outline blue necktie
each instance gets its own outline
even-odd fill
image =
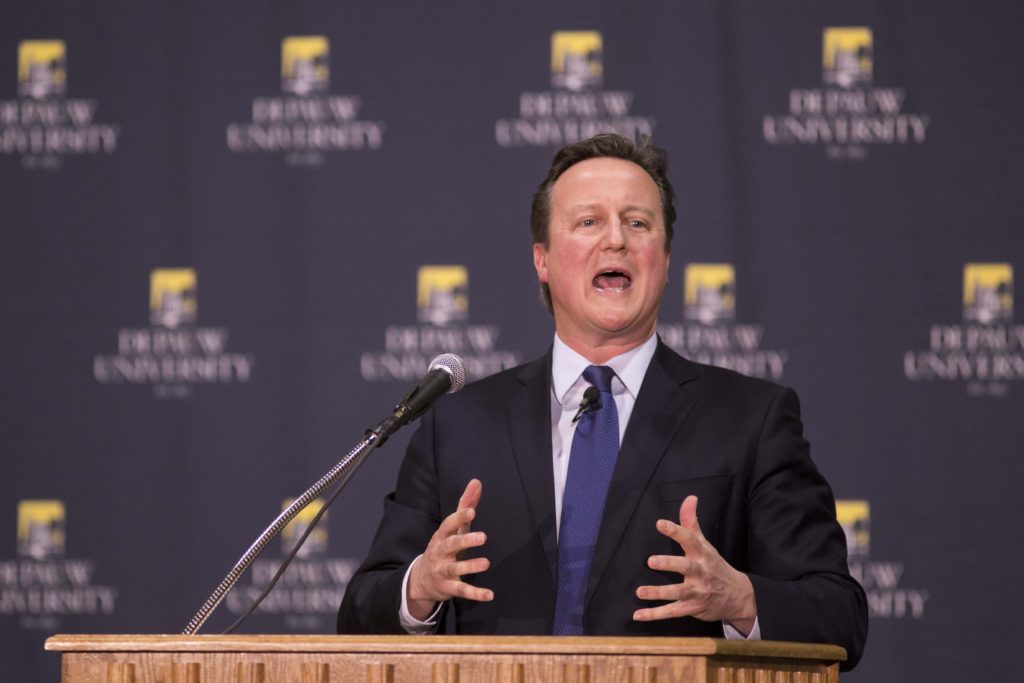
[[[619,429],[617,409],[611,391],[611,379],[616,375],[610,367],[590,365],[583,371],[583,378],[600,391],[600,408],[584,413],[577,426],[572,442],[566,483],[562,503],[558,545],[558,560],[557,593],[553,629],[554,635],[581,635],[583,631],[583,615],[589,572],[607,495],[619,448]]]

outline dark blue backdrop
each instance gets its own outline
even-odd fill
[[[52,632],[177,632],[259,531],[388,411],[436,352],[460,352],[476,377],[540,354],[551,341],[551,318],[536,300],[528,226],[528,200],[559,143],[600,130],[650,133],[668,151],[681,214],[662,314],[662,337],[690,356],[774,379],[799,390],[815,459],[833,484],[849,534],[851,563],[870,593],[871,635],[864,661],[846,680],[999,678],[1022,638],[1020,444],[1024,438],[1024,326],[1014,301],[1014,276],[1024,269],[1020,4],[1013,2],[794,2],[757,5],[735,1],[514,3],[258,2],[224,6],[193,2],[8,2],[0,13],[0,300],[4,316],[0,342],[0,646],[6,681],[57,680],[58,658],[41,650]],[[400,434],[365,466],[282,585],[246,628],[253,632],[328,633],[348,576],[365,551],[408,437]],[[222,629],[267,581],[286,545],[277,542],[206,627]]]

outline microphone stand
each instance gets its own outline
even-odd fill
[[[390,416],[366,432],[365,437],[344,458],[290,505],[266,528],[237,562],[194,616],[183,631],[182,635],[194,635],[254,561],[291,520],[313,501],[336,484],[345,485],[374,447],[382,445],[403,423],[396,419],[399,405],[396,409],[396,415]]]

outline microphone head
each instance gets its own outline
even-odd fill
[[[451,378],[451,383],[450,387],[446,393],[454,393],[460,390],[464,387],[466,379],[466,371],[464,362],[457,354],[445,353],[435,357],[429,365],[428,372],[437,369],[445,371]]]
[[[591,406],[595,409],[601,408],[601,397],[600,390],[591,384],[584,392],[583,401],[586,405]]]

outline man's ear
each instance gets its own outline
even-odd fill
[[[534,263],[538,278],[541,283],[548,283],[548,277],[546,261],[547,255],[547,249],[543,244],[538,242],[533,244],[533,253]]]

